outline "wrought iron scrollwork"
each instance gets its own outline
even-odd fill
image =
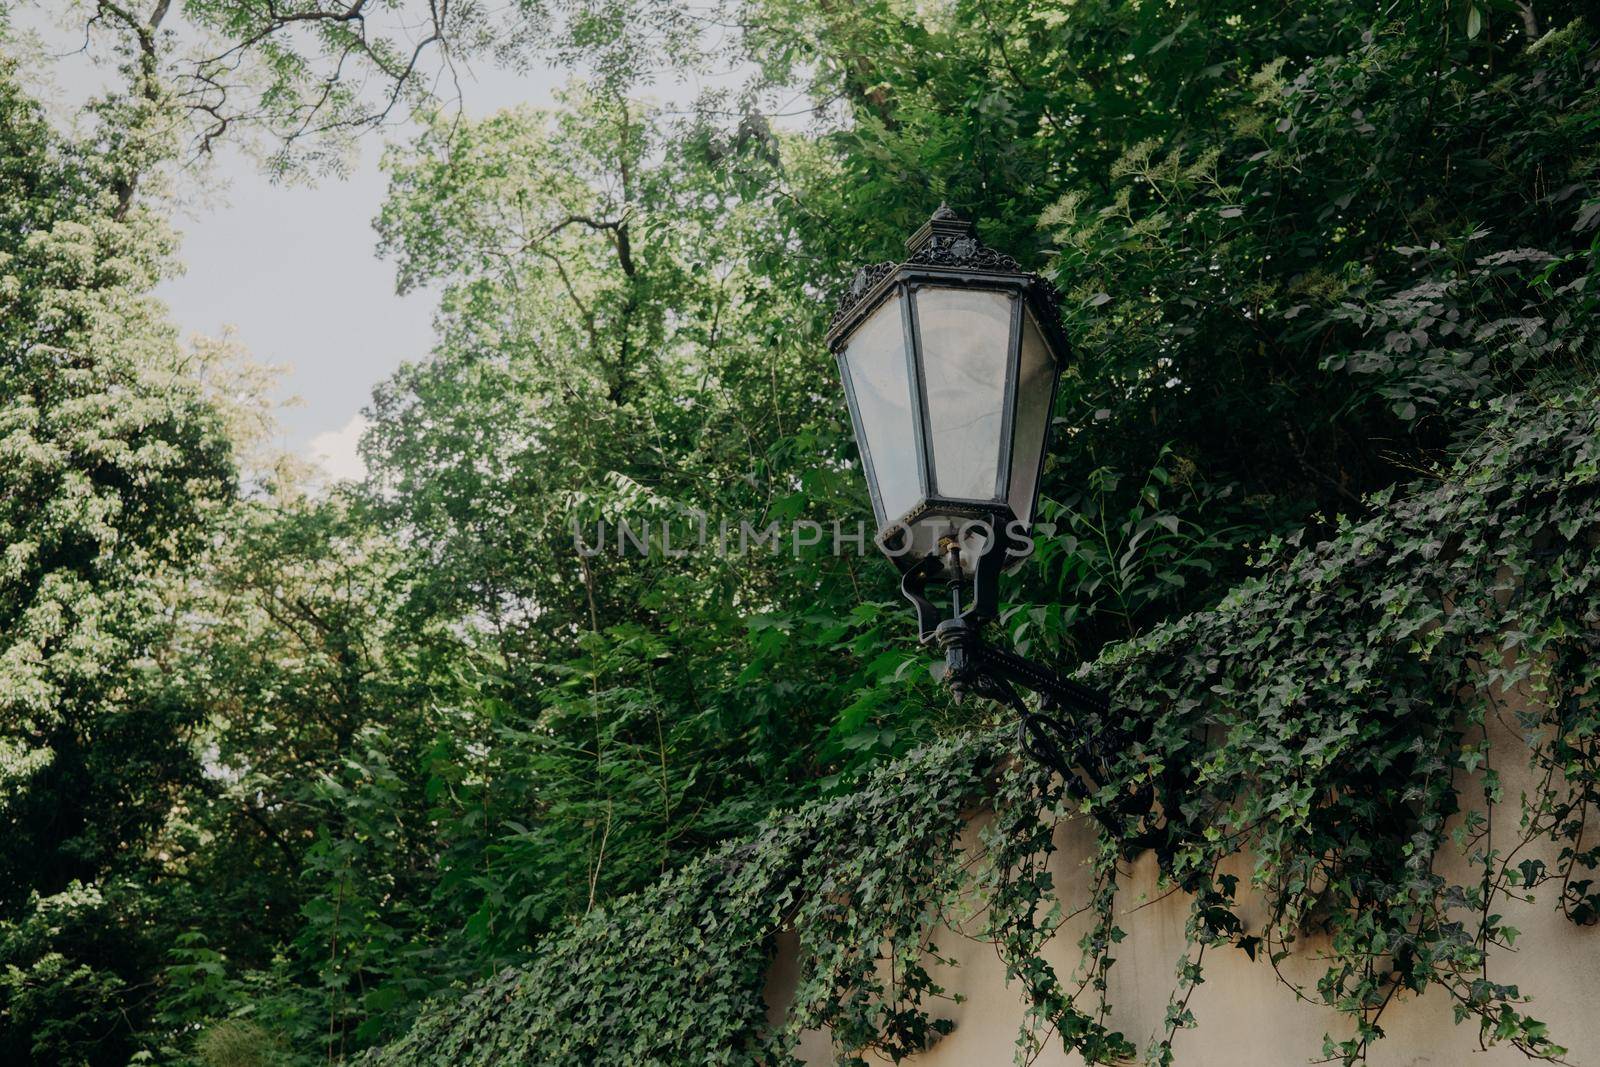
[[[883,262],[857,270],[840,300],[830,321],[830,331],[849,316],[865,300],[876,291],[883,280],[902,268],[926,267],[982,274],[986,272],[1025,275],[1029,282],[1045,299],[1053,309],[1059,305],[1059,292],[1047,278],[1023,271],[1015,258],[983,244],[971,223],[962,219],[944,203],[908,243],[906,259],[900,262]]]
[[[845,294],[840,300],[830,321],[830,330],[852,312],[883,279],[894,272],[899,266],[897,262],[888,261],[862,268],[856,272]]]
[[[913,250],[906,260],[907,264],[1010,273],[1023,273],[1018,263],[1013,257],[984,245],[970,233],[945,234],[933,232],[924,244]]]

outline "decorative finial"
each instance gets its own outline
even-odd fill
[[[949,207],[947,202],[941,200],[941,204],[931,217],[932,221],[959,221],[959,216]]]

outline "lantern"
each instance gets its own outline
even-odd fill
[[[835,315],[827,340],[839,366],[877,522],[876,543],[900,568],[902,590],[917,611],[921,639],[944,650],[939,673],[958,700],[970,693],[998,701],[1017,711],[1019,745],[1061,777],[1071,794],[1088,801],[1106,780],[1109,753],[1129,745],[1132,736],[1114,720],[1108,694],[984,639],[985,623],[997,614],[998,576],[1004,568],[1026,558],[1065,344],[1052,285],[976,239],[972,226],[943,206],[907,241],[907,259],[860,270]],[[943,581],[951,595],[943,608],[933,601],[928,587]],[[1094,814],[1115,829],[1118,815],[1095,807]],[[1129,812],[1149,802],[1142,793],[1125,799]],[[1017,690],[1038,693],[1038,709],[1029,708]]]
[[[1054,288],[1039,276],[1022,271],[1014,259],[979,243],[972,226],[943,205],[907,242],[907,258],[858,271],[835,316],[826,341],[837,358],[876,517],[876,543],[907,576],[931,577],[937,570],[975,582],[967,614],[979,620],[994,615],[997,574],[1026,557],[1065,344],[1060,329]]]

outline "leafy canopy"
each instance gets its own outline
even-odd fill
[[[1493,1038],[1554,1054],[1514,991],[1468,977],[1505,930],[1451,925],[1472,888],[1439,885],[1428,866],[1457,795],[1446,774],[1480,760],[1469,734],[1484,691],[1466,650],[1503,632],[1554,658],[1553,693],[1582,696],[1589,487],[1586,382],[1594,376],[1597,76],[1593,33],[1570,3],[1290,7],[1027,2],[728,3],[714,35],[677,4],[605,1],[507,6],[199,0],[183,5],[86,4],[91,44],[125,73],[78,138],[53,133],[8,72],[0,80],[0,544],[0,961],[0,1050],[19,1063],[312,1063],[388,1044],[398,1060],[481,1041],[547,1060],[629,1037],[642,1060],[715,1045],[737,1060],[790,1039],[763,1031],[758,988],[768,933],[795,919],[811,964],[793,1026],[831,1021],[844,1048],[910,1052],[939,1029],[925,980],[870,996],[881,933],[916,977],[918,932],[957,889],[985,893],[1040,1026],[1091,1057],[1127,1051],[1040,963],[1041,849],[1060,800],[1015,768],[995,782],[994,713],[953,704],[929,679],[885,565],[819,544],[669,555],[659,536],[862,518],[869,514],[840,396],[820,343],[827,295],[947,200],[1064,289],[1073,360],[1060,397],[1042,510],[1057,532],[1015,582],[1000,635],[1045,658],[1098,661],[1142,741],[1116,778],[1144,807],[1109,803],[1086,973],[1103,985],[1117,858],[1149,847],[1198,903],[1171,1024],[1180,1030],[1201,946],[1238,941],[1220,857],[1248,848],[1292,938],[1322,878],[1336,951],[1320,995],[1362,1020],[1346,1059],[1363,1055],[1395,978],[1378,964],[1404,932],[1403,984],[1441,984]],[[225,342],[182,348],[148,291],[178,261],[160,220],[164,176],[223,139],[259,137],[280,175],[336,163],[350,136],[405,114],[418,124],[385,155],[391,186],[376,228],[403,290],[438,297],[436,350],[375,390],[365,484],[307,497],[282,463],[260,462],[259,375],[230,366]],[[1558,905],[1583,922],[1595,912],[1572,824],[1590,782],[1589,705],[1568,700],[1528,752],[1579,790],[1529,798],[1529,830],[1567,843],[1559,873],[1481,857],[1491,890],[1563,884]],[[425,86],[440,65],[553,58],[585,73],[556,107],[465,119]],[[955,817],[980,797],[1000,808],[993,869],[973,882],[950,864]],[[650,80],[719,68],[748,79],[677,114],[642,100]],[[581,552],[622,520],[650,525],[655,553]],[[1526,590],[1510,606],[1472,600],[1504,565]],[[663,1001],[692,972],[708,992],[694,1013]],[[1421,473],[1442,482],[1395,505],[1384,494]],[[1454,616],[1441,611],[1443,581],[1467,592]]]

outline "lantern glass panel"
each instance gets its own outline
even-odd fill
[[[1056,373],[1055,362],[1044,337],[1031,313],[1024,315],[1010,469],[1011,483],[1008,501],[1014,516],[1024,522],[1030,522],[1043,458],[1043,447],[1050,419]]]
[[[857,440],[868,468],[879,525],[900,518],[922,498],[917,460],[917,437],[911,409],[911,394],[901,295],[896,292],[859,325],[846,344],[842,364],[853,401]]]
[[[997,489],[1007,366],[1009,362],[1012,298],[1007,292],[929,286],[916,292],[916,307],[929,430],[933,456],[934,492],[940,497],[970,500],[994,500],[999,494]]]

